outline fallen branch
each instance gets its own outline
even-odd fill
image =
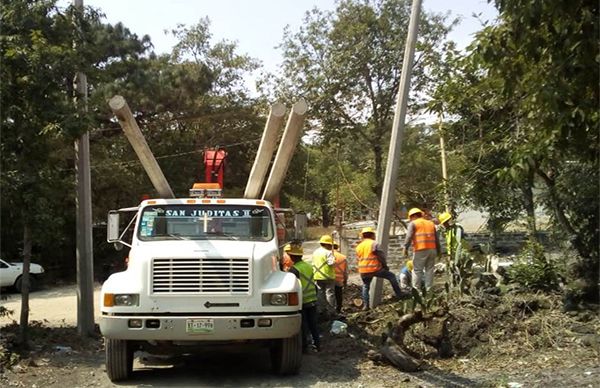
[[[419,370],[422,366],[422,362],[416,359],[410,355],[390,338],[387,338],[384,344],[380,349],[380,353],[391,363],[399,369],[406,372],[414,372]]]
[[[436,318],[440,318],[447,315],[447,309],[443,308],[430,313],[424,313],[420,310],[417,310],[412,313],[406,314],[401,317],[395,326],[390,325],[388,329],[388,333],[379,351],[386,359],[400,370],[408,372],[412,372],[420,369],[423,363],[411,354],[412,352],[407,347],[404,342],[406,332],[410,329],[411,326],[417,323],[430,321]],[[432,338],[427,341],[430,345],[435,344],[439,346],[443,343],[445,348],[447,344],[442,337],[446,334],[444,330],[440,330],[440,338]],[[439,353],[447,353],[449,349],[443,349],[444,351]]]

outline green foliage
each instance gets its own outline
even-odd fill
[[[0,306],[0,317],[3,318],[12,316],[13,312],[12,310],[8,310],[5,306]]]
[[[600,181],[598,177],[600,152],[598,127],[600,123],[597,103],[600,98],[600,58],[597,39],[599,33],[598,4],[589,1],[559,2],[498,0],[499,17],[496,23],[486,26],[476,37],[465,56],[453,51],[447,54],[447,63],[440,72],[440,84],[430,107],[435,111],[441,110],[457,118],[448,128],[449,148],[458,150],[465,155],[465,169],[459,173],[468,179],[463,187],[471,203],[482,207],[490,212],[491,229],[497,229],[526,209],[530,231],[535,232],[534,207],[543,205],[551,216],[552,224],[577,251],[580,257],[578,276],[589,285],[588,295],[597,300],[599,294],[597,287],[600,239],[598,194]]]
[[[412,286],[411,291],[410,311],[413,312],[418,309],[424,313],[431,312],[435,307],[439,307],[442,296],[441,294],[428,293],[425,289],[420,291],[413,287]],[[406,304],[403,304],[404,313],[407,313]]]
[[[559,289],[559,273],[556,265],[546,258],[543,246],[535,242],[528,242],[519,255],[515,263],[509,267],[508,273],[511,280],[530,290],[553,291]]]
[[[446,257],[446,272],[448,279],[445,285],[446,292],[450,294],[456,291],[460,295],[469,292],[474,273],[474,268],[475,260],[469,253],[460,251],[455,257]]]
[[[303,26],[297,31],[286,30],[281,47],[284,58],[282,74],[271,82],[272,94],[287,101],[301,95],[310,103],[310,120],[319,144],[338,144],[342,146],[339,159],[344,165],[366,172],[370,175],[370,189],[376,196],[380,195],[384,172],[384,165],[392,124],[393,114],[401,73],[402,60],[410,13],[410,2],[405,0],[374,0],[366,1],[346,0],[340,2],[335,12],[324,12],[314,9],[306,14]],[[429,67],[440,60],[439,51],[450,28],[443,16],[423,12],[420,27],[417,58],[412,77],[413,90],[422,90],[430,81]],[[410,105],[412,113],[419,109],[419,94],[414,94],[416,103]],[[404,187],[411,186],[404,182]]]
[[[117,93],[125,97],[174,191],[179,195],[186,195],[193,182],[203,179],[202,152],[205,147],[225,146],[228,154],[225,184],[227,196],[238,195],[243,191],[264,123],[264,115],[257,102],[247,97],[247,91],[242,84],[246,74],[257,67],[256,61],[238,53],[234,42],[210,42],[209,22],[205,18],[193,27],[178,26],[173,32],[180,41],[172,55],[157,56],[148,52],[152,44],[147,36],[139,38],[124,26],[104,24],[98,11],[87,8],[83,14],[72,7],[60,10],[52,0],[41,1],[2,1],[0,12],[2,24],[0,82],[2,141],[0,148],[1,217],[3,254],[15,259],[19,259],[24,222],[32,227],[34,260],[51,270],[58,269],[63,277],[74,274],[75,239],[74,162],[73,140],[83,131],[90,131],[92,179],[93,223],[105,222],[107,210],[137,204],[142,194],[155,195],[150,182],[107,105],[107,100]],[[74,91],[73,79],[76,71],[83,71],[87,75],[89,97],[86,109]],[[95,228],[95,261],[100,264],[109,259],[101,230]]]

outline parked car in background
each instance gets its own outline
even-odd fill
[[[10,262],[0,259],[0,287],[13,287],[20,293],[22,289],[22,280],[23,262]],[[30,263],[30,290],[35,290],[39,284],[44,271],[43,267],[40,264]]]

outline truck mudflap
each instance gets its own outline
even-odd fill
[[[188,316],[124,315],[104,315],[100,317],[100,329],[104,337],[112,339],[135,340],[168,340],[215,341],[290,338],[301,331],[301,316],[299,312],[285,315],[259,315],[203,316]]]

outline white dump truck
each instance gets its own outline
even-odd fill
[[[129,246],[128,266],[125,271],[111,275],[102,286],[100,328],[106,340],[106,368],[112,382],[128,378],[132,372],[134,351],[141,350],[151,353],[168,354],[201,352],[211,345],[257,343],[270,347],[272,365],[275,372],[281,374],[297,374],[301,364],[301,288],[295,276],[279,270],[279,253],[274,210],[269,202],[261,200],[189,197],[184,199],[160,199],[144,200],[138,207],[110,211],[108,219],[108,242]],[[130,223],[123,231],[119,227],[125,213],[129,213]],[[129,242],[124,238],[128,229],[133,231]]]

